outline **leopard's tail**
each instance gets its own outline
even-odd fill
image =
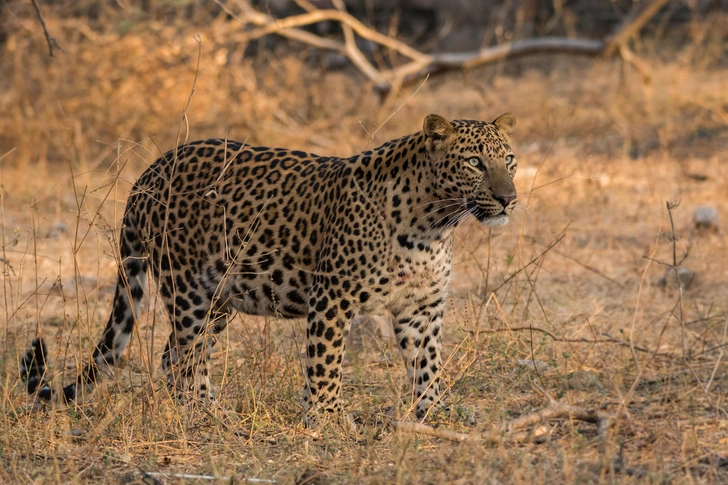
[[[139,230],[131,213],[128,211],[124,219],[119,241],[121,261],[113,303],[113,308],[101,339],[97,345],[90,361],[77,376],[75,381],[62,389],[61,397],[65,402],[77,400],[82,393],[91,391],[101,376],[101,372],[117,363],[131,340],[135,327],[136,320],[139,316],[141,301],[146,288],[147,261],[142,252],[142,242]],[[36,392],[39,398],[46,400],[52,400],[54,391],[46,380],[46,364],[47,349],[42,339],[38,338],[32,342],[21,363],[21,378],[27,382],[28,392],[32,394]]]

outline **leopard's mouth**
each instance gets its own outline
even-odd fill
[[[509,217],[508,213],[506,213],[506,209],[504,208],[499,212],[494,214],[490,211],[480,206],[474,201],[467,201],[467,211],[483,224],[490,226],[499,226],[507,224]]]

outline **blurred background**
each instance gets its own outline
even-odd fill
[[[142,142],[152,133],[166,151],[190,92],[198,53],[196,35],[202,42],[197,91],[189,107],[189,123],[195,137],[220,136],[227,129],[233,137],[268,143],[314,142],[342,148],[334,153],[342,156],[360,148],[355,141],[367,136],[358,123],[370,128],[390,115],[377,93],[365,82],[370,80],[341,53],[272,34],[251,40],[249,34],[256,29],[254,14],[279,19],[306,13],[305,8],[335,9],[333,2],[258,1],[250,4],[241,0],[169,1],[113,1],[57,0],[38,3],[53,41],[54,57],[49,56],[43,29],[32,1],[3,0],[0,4],[0,94],[0,149],[17,151],[5,164],[62,162],[70,158],[95,167],[120,138]],[[713,139],[715,116],[693,102],[691,107],[647,106],[665,96],[659,77],[680,78],[678,85],[699,81],[697,73],[683,83],[682,77],[696,68],[711,70],[725,63],[726,5],[724,0],[665,1],[629,42],[637,57],[653,64],[652,82],[643,83],[632,66],[612,59],[605,72],[616,96],[651,88],[650,98],[640,97],[605,117],[603,111],[617,110],[603,89],[592,117],[570,123],[563,114],[553,112],[559,93],[551,93],[541,102],[528,84],[538,75],[536,91],[556,83],[549,79],[562,75],[571,80],[568,91],[586,96],[593,90],[582,82],[590,69],[601,68],[600,63],[578,55],[533,55],[482,66],[467,66],[442,78],[432,75],[419,101],[435,108],[433,97],[423,94],[450,82],[460,83],[455,95],[437,94],[447,115],[464,118],[485,108],[494,109],[504,94],[495,91],[499,81],[512,84],[505,96],[522,89],[530,96],[514,95],[529,111],[550,110],[548,121],[520,115],[521,141],[544,136],[617,136],[616,143],[605,141],[589,152],[622,149],[637,155],[675,141],[673,137]],[[348,0],[344,8],[365,25],[426,53],[460,53],[520,40],[553,37],[600,40],[612,34],[640,3],[629,0],[518,0],[489,2],[410,0],[406,1]],[[358,35],[355,42],[370,64],[382,72],[409,61],[404,56]],[[343,39],[341,24],[333,19],[301,26],[307,34],[326,39]],[[353,135],[346,147],[325,138],[331,127],[343,128]],[[699,133],[672,133],[672,128],[686,116],[700,125]],[[709,97],[721,94],[708,77],[704,105],[721,105]],[[400,99],[389,99],[395,108],[412,93],[413,87]],[[635,115],[659,117],[635,125]],[[587,110],[595,100],[587,99],[575,109]],[[418,127],[419,121],[401,126],[405,132]],[[670,73],[659,73],[667,64],[674,68]],[[397,116],[391,122],[402,123],[408,116]],[[692,87],[685,86],[685,93],[697,94]]]

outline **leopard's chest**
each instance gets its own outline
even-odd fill
[[[444,289],[449,282],[452,264],[452,240],[448,238],[436,241],[421,241],[411,237],[407,238],[399,237],[396,241],[386,259],[386,266],[383,271],[384,275],[376,291],[380,295],[372,303],[371,307],[362,308],[363,313],[376,313],[386,310],[395,313],[404,306],[428,299],[435,291]]]

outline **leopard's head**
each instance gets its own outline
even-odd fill
[[[449,121],[442,116],[431,114],[425,118],[423,127],[426,149],[432,162],[435,196],[445,203],[452,203],[453,210],[458,210],[457,220],[461,220],[465,214],[471,214],[484,224],[494,226],[506,224],[516,204],[517,193],[513,180],[517,166],[515,156],[509,144],[509,137],[516,123],[515,115],[505,112],[491,123],[467,120]]]

